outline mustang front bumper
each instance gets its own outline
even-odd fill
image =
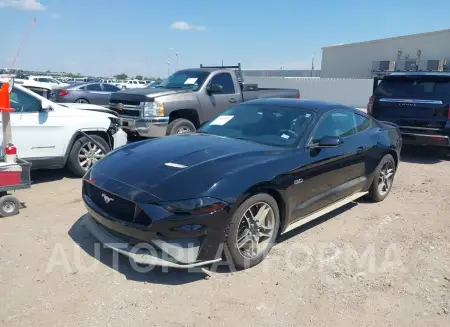
[[[86,224],[91,233],[102,243],[106,246],[129,257],[137,263],[182,268],[187,268],[205,265],[221,260],[226,230],[229,222],[229,209],[225,208],[208,214],[190,215],[186,214],[175,214],[167,211],[161,206],[140,201],[134,202],[117,194],[112,193],[83,181],[83,199],[88,212]],[[128,193],[127,186],[121,184],[121,191]],[[109,202],[104,202],[106,197]]]
[[[183,257],[189,258],[189,257],[193,258],[197,255],[195,249],[191,248],[173,247],[173,245],[164,242],[160,242],[158,247],[140,245],[133,246],[117,236],[117,234],[111,232],[98,222],[92,215],[89,214],[85,216],[84,222],[86,227],[94,237],[98,240],[105,246],[115,251],[128,257],[136,263],[154,266],[158,266],[178,268],[190,268],[202,266],[220,261],[222,258],[206,261],[195,261],[195,259],[190,263],[183,263],[178,261],[168,254],[170,252],[179,254]]]

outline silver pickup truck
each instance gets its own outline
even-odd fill
[[[245,101],[261,98],[300,98],[299,89],[258,88],[256,84],[248,85],[243,83],[240,63],[238,66],[222,66],[206,67],[202,65],[198,68],[181,70],[172,75],[155,88],[128,89],[111,94],[110,99],[110,109],[116,111],[121,119],[123,129],[131,138],[138,137],[157,137],[195,131],[202,124],[218,115],[229,107]]]

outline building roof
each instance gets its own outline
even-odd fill
[[[391,37],[389,38],[378,39],[366,41],[356,42],[343,44],[339,44],[322,47],[322,49],[337,47],[353,46],[354,45],[373,43],[381,41],[392,40],[402,39],[419,36],[429,36],[439,34],[450,33],[450,29],[445,29],[443,30],[435,31],[420,33],[407,35]]]

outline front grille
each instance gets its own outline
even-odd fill
[[[105,213],[113,218],[127,222],[133,222],[135,215],[136,204],[123,198],[101,189],[87,182],[83,182],[84,184],[84,192],[96,206],[100,209]],[[108,198],[112,199],[107,203],[104,198]]]
[[[123,108],[121,110],[117,109],[117,103],[110,101],[110,105],[109,108],[114,111],[119,115],[121,116],[140,117],[141,110],[139,107],[139,102],[137,106],[133,105],[124,104],[121,102],[119,102],[123,104]]]
[[[110,108],[113,110],[119,114],[119,115],[124,116],[136,117],[140,117],[140,110],[132,110],[128,109],[118,110],[114,108]]]
[[[125,100],[119,99],[110,99],[110,104],[116,105],[114,104],[122,103],[124,105],[130,106],[134,106],[138,107],[140,105],[140,101]]]

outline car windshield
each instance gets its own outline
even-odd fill
[[[313,118],[313,114],[308,111],[295,107],[278,106],[258,104],[242,104],[228,109],[219,116],[201,127],[197,132],[232,138],[242,139],[259,143],[276,146],[289,147],[296,146]]]
[[[161,88],[174,89],[190,89],[196,91],[202,86],[209,74],[209,72],[200,71],[192,70],[185,70],[183,71],[179,71],[175,73],[165,80],[155,87]]]
[[[413,99],[442,98],[450,98],[450,78],[409,76],[405,77],[387,78],[382,80],[375,90],[374,95],[379,96],[409,98]]]

